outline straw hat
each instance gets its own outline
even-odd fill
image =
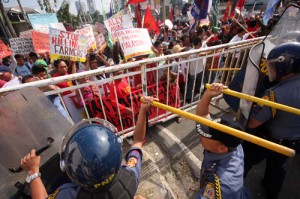
[[[177,53],[181,52],[184,48],[177,44],[178,45],[173,46],[172,51],[173,53]]]

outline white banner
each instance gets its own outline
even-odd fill
[[[106,20],[104,22],[105,25],[112,38],[112,39],[115,43],[117,41],[117,37],[116,32],[120,30],[131,28],[133,28],[133,24],[130,15],[126,14],[127,15],[122,15],[117,17],[113,17]]]
[[[12,51],[16,54],[29,54],[30,52],[34,52],[34,50],[32,40],[31,38],[19,37],[17,38],[13,38],[9,39]]]
[[[126,60],[129,58],[142,55],[151,54],[152,52],[151,47],[152,45],[150,37],[147,29],[133,28],[129,29],[119,30],[116,34],[120,43],[120,45],[124,53],[125,58]]]
[[[79,34],[80,35],[84,36],[88,38],[88,49],[93,48],[91,49],[96,49],[97,45],[96,47],[96,42],[93,31],[93,27],[90,25],[86,27],[81,29],[76,30],[75,33]]]
[[[88,38],[77,34],[73,32],[70,32],[49,28],[50,38],[50,58],[53,59],[68,59],[66,60],[72,59],[75,61],[85,62],[88,43]]]
[[[104,50],[106,46],[106,41],[104,36],[101,32],[99,35],[97,35],[95,39],[96,39],[97,50],[98,52]]]

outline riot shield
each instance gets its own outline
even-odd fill
[[[41,165],[43,165],[43,169],[41,170],[43,182],[48,185],[47,181],[51,181],[51,176],[62,175],[58,173],[52,173],[59,168],[58,154],[62,141],[63,137],[71,127],[71,125],[44,94],[38,88],[28,87],[11,93],[4,96],[0,97],[0,144],[1,148],[0,153],[0,163],[1,167],[0,180],[0,198],[15,198],[15,194],[18,190],[15,186],[15,184],[21,189],[27,188],[23,184],[25,180],[26,172],[11,172],[9,169],[13,168],[17,171],[20,163],[20,159],[24,157],[31,149],[40,149],[48,145],[48,149],[44,151],[41,155]],[[57,167],[58,168],[53,168],[56,163],[53,163],[53,161],[57,162]],[[51,175],[46,175],[45,171],[51,172]],[[53,139],[53,142],[49,144],[49,139]]]
[[[299,7],[295,5],[290,5],[284,12],[280,18],[278,22],[269,34],[265,38],[262,43],[256,45],[252,47],[250,51],[245,74],[244,80],[241,92],[250,95],[260,97],[264,91],[272,86],[278,82],[270,83],[268,79],[267,64],[266,60],[269,53],[273,48],[280,44],[293,41],[294,42],[300,42],[300,14]],[[246,127],[251,110],[252,106],[252,102],[242,99],[239,102],[239,107],[237,111],[237,120],[241,126]]]

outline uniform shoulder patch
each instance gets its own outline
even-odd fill
[[[212,183],[208,183],[203,193],[203,196],[208,199],[214,199],[215,197],[215,191],[214,184]]]
[[[131,168],[135,167],[138,162],[138,159],[135,157],[130,157],[127,162],[126,165],[127,166]]]

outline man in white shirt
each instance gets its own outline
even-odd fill
[[[187,85],[186,100],[187,103],[191,103],[193,101],[192,99],[194,95],[193,94],[193,90],[195,94],[196,93],[200,93],[201,83],[203,73],[204,59],[197,59],[199,60],[192,61],[190,62],[189,67],[188,81]],[[197,37],[196,37],[193,42],[194,48],[191,50],[196,49],[200,49],[202,46],[202,42],[201,38]],[[191,59],[199,57],[199,54],[195,54],[190,56]]]
[[[228,42],[231,43],[237,42],[239,41],[246,40],[250,34],[251,33],[247,33],[246,35],[246,31],[242,28],[241,27],[237,29],[237,34]]]

